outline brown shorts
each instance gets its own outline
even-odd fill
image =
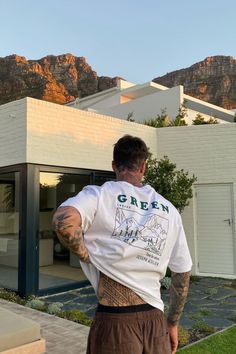
[[[164,315],[162,311],[145,304],[145,305],[130,306],[123,309],[131,309],[127,312],[123,312],[121,307],[119,313],[102,312],[106,306],[102,306],[102,311],[100,304],[98,308],[101,312],[97,312],[93,323],[91,327],[88,339],[87,354],[171,354],[171,349],[167,325]],[[116,311],[117,308],[111,308]]]

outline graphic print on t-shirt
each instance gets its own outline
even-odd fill
[[[154,253],[161,256],[165,245],[168,231],[169,223],[168,219],[153,213],[142,215],[134,211],[117,208],[116,213],[114,230],[112,234],[112,238],[115,238],[128,244]]]

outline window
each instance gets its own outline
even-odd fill
[[[20,172],[12,172],[8,173],[0,174],[0,287],[10,288],[10,289],[18,290],[18,271],[19,249],[19,180]]]

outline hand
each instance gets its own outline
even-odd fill
[[[170,338],[171,348],[171,354],[175,354],[177,350],[178,346],[178,327],[179,326],[175,325],[168,324],[168,329]]]

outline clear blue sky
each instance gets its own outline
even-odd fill
[[[212,55],[228,55],[236,57],[236,0],[231,0],[67,0],[0,0],[0,58],[12,54],[24,55],[27,59],[37,59],[50,54],[56,55],[66,53],[71,53],[77,56],[84,56],[95,71],[101,76],[120,76],[135,83],[145,82],[171,71],[187,67]]]

